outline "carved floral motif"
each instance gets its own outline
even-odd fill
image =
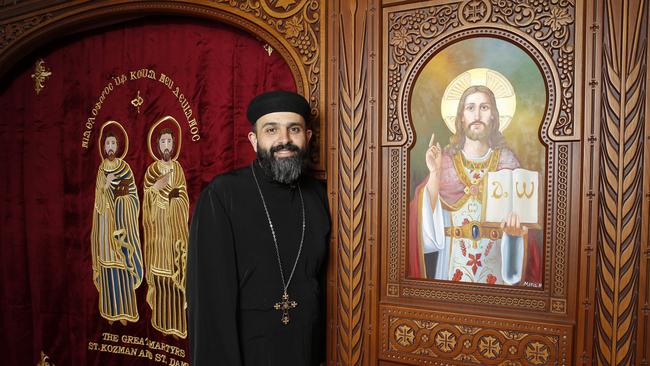
[[[469,319],[461,315],[457,316],[439,312],[410,310],[387,307],[382,309],[380,318],[382,327],[381,338],[383,356],[395,360],[414,362],[421,364],[439,364],[443,360],[452,360],[484,365],[519,365],[523,364],[547,365],[566,356],[567,348],[566,340],[571,327],[556,327],[549,324],[529,324],[491,318],[489,320]]]
[[[388,75],[387,116],[388,120],[387,139],[392,142],[400,142],[404,140],[404,129],[399,118],[400,111],[401,97],[405,73],[434,42],[440,42],[463,25],[470,25],[478,28],[493,25],[501,27],[505,25],[517,30],[540,51],[547,52],[554,63],[553,67],[558,71],[560,84],[558,90],[561,96],[556,103],[560,103],[560,112],[551,129],[550,134],[561,139],[575,137],[575,130],[572,114],[574,102],[574,72],[575,4],[573,0],[553,0],[549,1],[533,0],[518,1],[512,0],[467,0],[462,2],[389,13],[387,22],[388,32]]]

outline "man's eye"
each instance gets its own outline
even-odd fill
[[[482,105],[481,108],[483,111],[489,110],[491,108],[487,105]]]
[[[291,127],[290,130],[291,132],[296,133],[300,132],[301,130],[301,128],[299,127]]]
[[[268,128],[270,129],[266,129],[266,133],[271,134],[272,134],[276,132],[276,128]]]

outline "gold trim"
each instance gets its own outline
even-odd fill
[[[452,238],[474,240],[484,239],[493,240],[499,240],[503,237],[503,232],[499,226],[493,224],[491,225],[486,223],[475,221],[459,226],[454,226],[444,227],[445,235]],[[479,229],[479,236],[476,238],[473,237],[472,230],[473,225]]]

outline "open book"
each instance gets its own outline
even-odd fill
[[[505,169],[495,172],[488,172],[485,190],[486,201],[484,215],[485,222],[503,222],[507,217],[510,212],[515,212],[519,217],[521,223],[538,224],[539,186],[539,172],[523,169]]]

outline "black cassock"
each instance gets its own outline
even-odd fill
[[[189,332],[190,352],[193,366],[218,365],[230,366],[285,365],[295,366],[320,364],[324,355],[324,263],[327,253],[330,225],[325,190],[322,184],[310,177],[303,176],[299,182],[304,200],[306,221],[304,244],[294,275],[287,292],[298,304],[296,308],[289,310],[290,322],[286,325],[281,322],[282,312],[274,309],[274,305],[282,300],[282,283],[276,252],[268,222],[250,167],[246,167],[217,177],[203,190],[195,208],[190,231],[187,271],[187,299],[189,310]],[[253,165],[274,226],[284,273],[287,281],[298,252],[302,227],[301,203],[298,188],[278,183],[267,176],[255,161]]]

